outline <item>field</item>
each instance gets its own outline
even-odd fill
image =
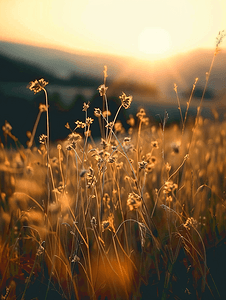
[[[127,133],[117,118],[122,109],[129,109],[133,97],[122,93],[120,97],[121,104],[115,116],[111,116],[107,95],[107,68],[104,67],[104,82],[98,89],[103,101],[103,108],[95,108],[94,115],[89,109],[89,103],[85,103],[81,109],[81,120],[75,120],[75,126],[65,125],[69,133],[67,139],[56,144],[50,142],[49,129],[47,82],[42,78],[29,84],[29,89],[35,93],[41,92],[45,97],[45,104],[40,104],[38,115],[33,132],[28,133],[28,142],[26,147],[21,146],[17,138],[13,134],[13,129],[7,121],[2,128],[6,140],[1,142],[0,159],[0,229],[0,287],[1,299],[226,299],[225,278],[226,260],[225,256],[226,246],[226,193],[226,121],[219,121],[217,111],[213,110],[214,120],[203,119],[201,112],[205,89],[195,118],[189,118],[189,107],[197,80],[195,80],[187,106],[186,113],[181,111],[178,97],[178,113],[182,121],[178,124],[167,126],[168,115],[166,111],[158,126],[151,123],[143,108],[134,116],[130,115],[127,121],[130,127]],[[42,113],[46,114],[46,132],[39,137],[40,145],[34,146],[35,131]],[[97,141],[92,139],[92,124],[95,119],[99,123],[101,139]],[[212,66],[222,37],[220,35],[206,81],[207,86]],[[4,145],[15,144],[10,148]],[[177,96],[177,85],[174,88]]]

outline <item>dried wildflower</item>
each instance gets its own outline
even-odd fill
[[[65,124],[65,127],[68,129],[70,129],[70,126],[68,122]]]
[[[98,226],[97,225],[97,221],[95,217],[93,216],[90,222],[91,222],[91,226],[94,227]]]
[[[80,258],[76,255],[74,255],[73,259],[70,261],[73,263],[79,262],[80,260]]]
[[[132,100],[132,96],[126,96],[126,95],[123,91],[121,96],[118,97],[121,99],[121,105],[126,109],[128,109],[130,107]]]
[[[191,227],[192,227],[196,228],[198,223],[197,222],[193,217],[189,218],[188,218],[185,223],[186,224],[183,224],[185,228],[187,228],[189,231]]]
[[[104,150],[105,150],[109,147],[109,143],[105,140],[102,138],[101,139],[101,145],[102,145]]]
[[[2,126],[2,130],[7,133],[9,133],[12,129],[12,127],[9,122],[5,121],[5,125]]]
[[[76,122],[75,120],[76,128],[84,128],[86,124],[78,120]]]
[[[114,124],[113,122],[108,122],[106,126],[104,127],[111,129],[113,128]]]
[[[131,211],[134,210],[138,209],[141,205],[141,197],[137,194],[133,192],[128,195],[127,204],[129,207],[129,208]]]
[[[130,114],[129,117],[128,121],[127,119],[127,124],[129,124],[132,128],[135,124],[135,120],[133,116],[133,115]]]
[[[142,120],[146,115],[146,113],[144,109],[142,107],[140,110],[136,115],[138,118]]]
[[[152,141],[151,144],[152,147],[156,149],[159,149],[159,145],[157,141]]]
[[[109,110],[107,111],[103,111],[103,115],[106,119],[107,116],[111,116],[111,112]]]
[[[80,134],[73,132],[72,133],[68,135],[68,141],[71,142],[72,142],[76,143],[81,140],[81,138]]]
[[[147,165],[147,162],[143,160],[144,161],[138,162],[139,168],[139,170],[143,170],[141,169],[145,170]]]
[[[108,228],[110,224],[109,221],[103,221],[102,224],[102,232],[106,231],[104,230]]]
[[[166,202],[172,202],[173,199],[171,195],[166,197]]]
[[[90,167],[89,166],[89,171],[88,171],[86,176],[87,182],[87,187],[89,188],[94,187],[97,181],[95,176],[94,174],[94,170]]]
[[[44,90],[45,87],[48,83],[48,81],[46,81],[42,78],[38,80],[36,79],[35,81],[31,81],[27,87],[28,88],[32,91],[35,93],[33,94],[35,94],[43,90]]]
[[[86,105],[85,101],[83,105],[83,110],[81,110],[86,112],[88,110],[90,102],[89,101]]]
[[[121,121],[117,120],[119,121],[116,121],[115,125],[114,123],[114,128],[116,132],[121,132],[122,133],[124,128],[123,127]]]
[[[149,165],[148,163],[145,169],[146,173],[151,173],[152,172],[154,168],[154,164],[153,163],[149,163]]]
[[[164,190],[163,193],[167,194],[171,193],[176,189],[178,188],[178,185],[174,183],[172,182],[174,181],[166,181],[164,186]]]
[[[45,242],[44,240],[39,246],[39,247],[36,254],[37,256],[41,256],[44,252],[44,250],[45,250],[43,246],[44,246]]]
[[[125,137],[124,140],[125,144],[127,142],[129,142],[131,141],[131,137]]]
[[[46,144],[47,139],[47,135],[42,134],[42,135],[39,136],[39,140],[40,144]]]
[[[89,117],[87,118],[86,119],[86,125],[89,126],[93,123],[94,119],[93,119]]]
[[[114,232],[115,234],[114,222],[114,218],[113,214],[110,214],[107,220],[103,221],[101,225],[102,225],[102,232],[103,232],[107,229]]]
[[[112,163],[116,162],[117,158],[114,156],[110,156],[108,159],[108,163]]]
[[[178,154],[179,152],[180,147],[180,143],[175,143],[175,142],[171,144],[172,149],[175,154]]]
[[[96,117],[100,117],[102,113],[100,109],[99,108],[95,108],[94,110],[94,114]]]
[[[99,86],[97,90],[99,91],[100,95],[100,96],[104,96],[105,95],[108,88],[108,87],[105,86],[105,84],[103,84]]]
[[[47,110],[46,105],[45,105],[41,103],[39,105],[39,111],[42,112],[48,111]]]

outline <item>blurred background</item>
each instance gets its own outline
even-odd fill
[[[24,145],[27,140],[26,131],[31,131],[38,113],[39,103],[44,103],[44,93],[34,94],[26,88],[30,81],[41,78],[49,81],[47,88],[50,105],[50,126],[51,140],[66,139],[68,132],[64,125],[68,122],[74,128],[74,123],[77,119],[84,121],[82,110],[83,102],[90,102],[89,116],[93,117],[93,107],[102,107],[102,100],[96,88],[103,83],[103,75],[104,64],[108,69],[108,77],[106,83],[110,109],[113,116],[120,102],[118,97],[122,91],[133,96],[132,108],[122,112],[119,116],[125,126],[129,114],[135,114],[140,107],[144,107],[153,122],[159,122],[167,109],[170,122],[180,122],[180,114],[178,110],[174,84],[178,85],[178,93],[181,103],[183,116],[196,77],[199,78],[189,111],[189,116],[194,116],[199,105],[206,79],[215,49],[218,32],[226,28],[226,0],[220,0],[147,0],[43,0],[0,0],[0,9],[0,125],[3,126],[6,120],[13,126],[12,132]],[[220,46],[221,51],[216,57],[206,93],[202,115],[212,117],[211,111],[213,107],[219,111],[221,119],[224,115],[226,104],[225,93],[226,71],[226,38]],[[45,132],[45,117],[43,113],[40,121],[35,142],[38,143],[38,135]],[[95,124],[92,134],[95,136],[99,130]]]

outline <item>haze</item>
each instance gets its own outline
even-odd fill
[[[113,0],[63,0],[41,0],[37,1],[25,0],[0,0],[0,40],[54,48],[69,51],[102,53],[133,57],[143,60],[160,60],[175,54],[192,50],[196,48],[215,48],[215,38],[218,32],[226,28],[225,16],[226,12],[226,0],[160,0],[156,1],[148,0]]]

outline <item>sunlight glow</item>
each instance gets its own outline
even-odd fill
[[[43,0],[35,1],[25,0],[21,1],[13,0],[0,0],[0,40],[36,45],[69,51],[81,51],[134,57],[140,59],[159,59],[197,48],[214,47],[214,40],[219,30],[225,29],[226,0],[221,0],[160,0],[156,1],[150,0],[113,0],[86,0],[82,1],[74,0]]]
[[[139,51],[145,54],[151,55],[150,56],[150,58],[157,57],[161,56],[162,58],[164,54],[167,54],[167,52],[170,48],[171,44],[171,38],[169,33],[164,29],[156,27],[147,27],[142,30],[142,31],[139,36]]]

